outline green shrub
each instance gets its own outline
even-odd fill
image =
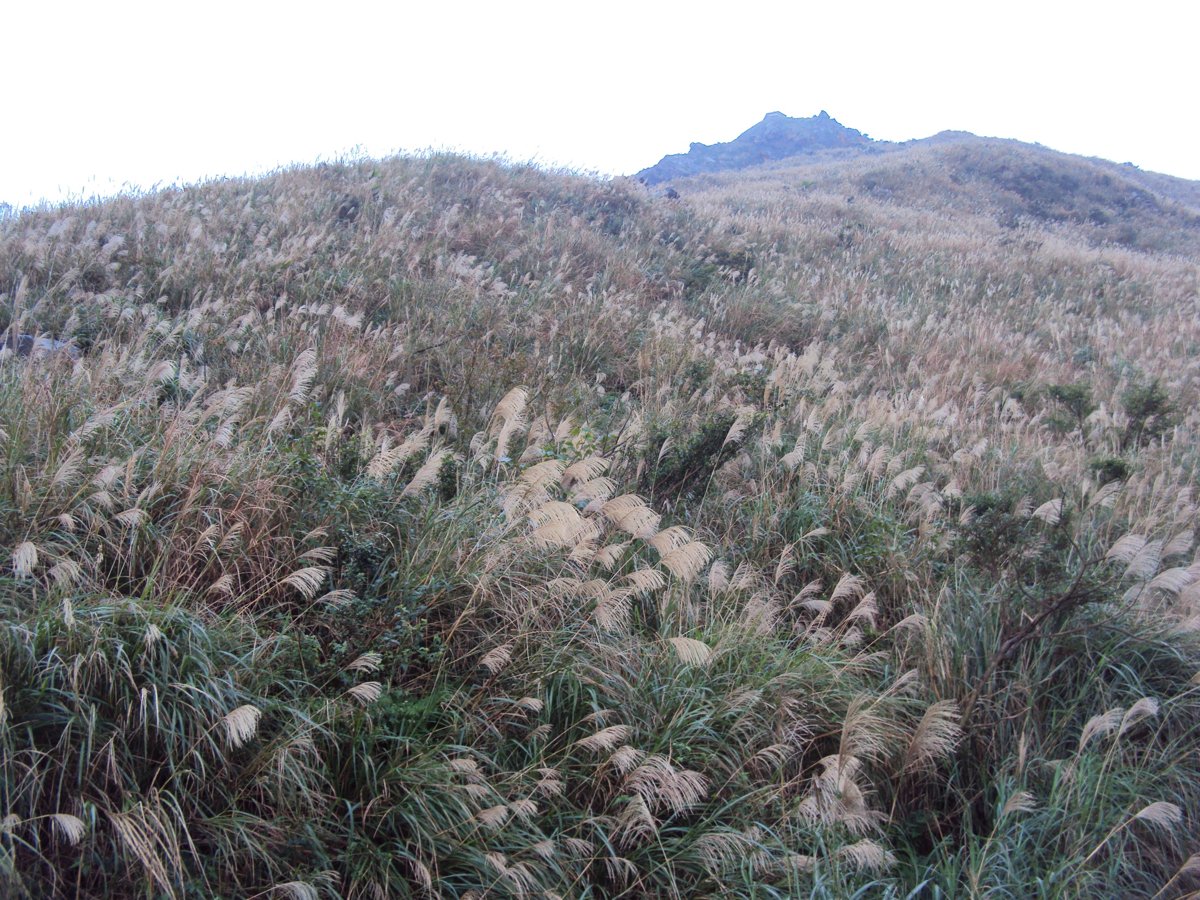
[[[1095,409],[1090,386],[1085,383],[1050,384],[1046,390],[1047,396],[1058,405],[1069,415],[1072,427],[1083,428],[1086,419]]]
[[[1121,397],[1121,404],[1129,419],[1121,441],[1123,448],[1143,446],[1161,437],[1173,427],[1176,413],[1175,405],[1157,377],[1147,382],[1136,382],[1128,387]]]
[[[651,497],[688,496],[704,486],[718,467],[736,452],[738,445],[725,441],[735,420],[734,414],[723,414],[701,424],[698,430],[690,435],[661,430],[649,444],[649,449],[656,455],[647,461],[646,473],[642,481],[642,489]]]
[[[1089,470],[1093,472],[1101,485],[1116,481],[1126,482],[1134,471],[1132,465],[1126,460],[1118,457],[1102,456],[1090,459],[1088,463]]]

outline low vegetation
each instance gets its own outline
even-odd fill
[[[1196,259],[1098,243],[1067,221],[1009,229],[988,214],[934,212],[773,177],[713,180],[669,201],[640,187],[493,162],[437,156],[343,163],[17,215],[0,222],[0,327],[70,340],[82,353],[0,359],[0,886],[11,897],[827,897],[1183,897],[1200,890],[1200,577],[1195,541],[1200,323]]]

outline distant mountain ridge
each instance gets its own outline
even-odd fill
[[[823,110],[818,115],[807,118],[794,118],[777,111],[767,113],[763,120],[748,129],[732,141],[710,145],[692,143],[687,153],[668,155],[657,164],[638,172],[636,177],[650,185],[693,175],[739,169],[796,156],[830,150],[847,149],[866,152],[877,151],[891,144],[873,140],[855,129],[846,127]]]
[[[978,136],[964,131],[944,131],[930,137],[901,143],[876,140],[843,125],[824,112],[809,118],[792,118],[774,111],[730,142],[711,145],[693,144],[688,153],[671,155],[635,176],[651,186],[669,182],[686,192],[683,180],[690,179],[691,188],[721,182],[767,181],[805,190],[819,190],[852,198],[856,196],[901,207],[981,214],[1011,228],[1023,223],[1077,228],[1091,244],[1111,244],[1194,255],[1200,252],[1200,182],[1140,170],[1135,165],[1063,153],[1037,144]]]

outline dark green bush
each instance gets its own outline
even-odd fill
[[[1065,383],[1049,385],[1046,389],[1047,396],[1069,415],[1071,426],[1082,429],[1085,420],[1095,409],[1090,386],[1085,383]]]
[[[1114,481],[1126,481],[1133,472],[1133,466],[1127,461],[1119,457],[1101,456],[1092,458],[1088,463],[1088,467],[1096,476],[1101,485]]]
[[[696,432],[689,435],[675,434],[665,430],[659,432],[649,444],[649,450],[655,455],[647,460],[646,472],[642,480],[642,488],[651,497],[674,496],[685,497],[703,488],[716,469],[735,454],[738,444],[725,442],[736,417],[732,414],[723,414],[703,423]],[[660,459],[658,455],[667,439],[672,441]]]
[[[1161,437],[1174,426],[1176,410],[1173,402],[1157,377],[1147,382],[1138,381],[1130,385],[1121,396],[1121,403],[1129,420],[1122,438],[1122,448],[1143,446]]]

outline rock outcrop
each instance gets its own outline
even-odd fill
[[[657,164],[638,173],[636,177],[651,185],[696,174],[741,169],[771,161],[829,150],[846,149],[868,152],[878,149],[883,142],[877,142],[856,130],[842,125],[822,110],[818,115],[808,118],[792,118],[780,112],[770,112],[759,122],[730,142],[711,145],[692,143],[687,153],[666,156]]]
[[[11,354],[20,357],[43,357],[62,352],[67,354],[72,359],[78,359],[81,355],[78,347],[67,341],[24,333],[14,334],[10,332],[0,342],[0,355],[6,356]]]

